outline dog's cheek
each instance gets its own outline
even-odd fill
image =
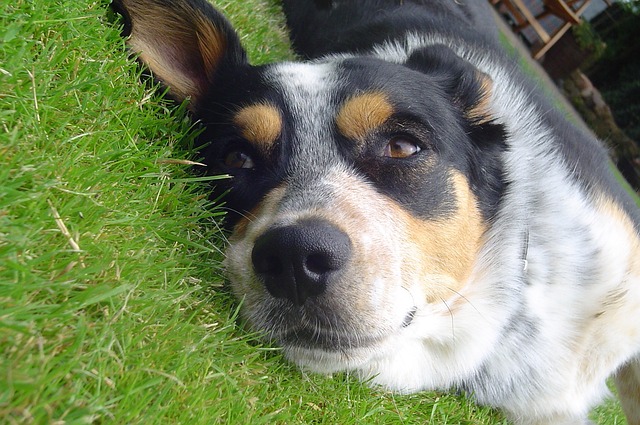
[[[445,216],[431,219],[416,216],[391,199],[353,177],[344,175],[336,179],[335,195],[329,217],[348,232],[356,252],[341,288],[333,288],[331,298],[341,299],[334,307],[352,312],[353,320],[360,320],[364,325],[381,329],[390,324],[397,326],[411,308],[432,304],[439,304],[458,295],[472,278],[484,240],[484,235],[488,225],[484,220],[475,196],[466,177],[457,171],[449,171],[448,188],[455,203],[455,208]]]
[[[404,247],[405,257],[403,274],[407,282],[417,282],[429,303],[439,302],[452,297],[461,290],[469,280],[482,244],[483,236],[487,226],[478,207],[478,203],[469,186],[467,179],[458,172],[450,172],[456,201],[456,210],[446,217],[433,220],[425,220],[414,217],[408,214],[404,215],[407,239],[400,245]]]

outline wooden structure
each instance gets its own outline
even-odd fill
[[[507,10],[515,21],[514,30],[519,33],[530,27],[535,33],[539,41],[533,45],[532,54],[533,58],[538,60],[574,25],[581,23],[581,16],[589,5],[592,0],[538,0],[542,3],[543,11],[535,15],[523,0],[489,0],[494,6],[499,4]],[[542,20],[551,15],[561,20],[559,26],[550,31],[543,26]]]

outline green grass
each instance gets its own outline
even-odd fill
[[[455,396],[427,393],[410,396],[396,396],[373,389],[346,376],[306,376],[284,361],[276,349],[264,345],[237,321],[237,305],[223,283],[220,264],[225,237],[216,228],[221,212],[206,201],[206,183],[190,175],[186,166],[173,161],[191,158],[188,146],[193,134],[182,110],[163,100],[155,89],[139,84],[140,68],[128,58],[117,27],[109,23],[106,3],[93,1],[14,0],[0,9],[0,422],[35,424],[422,424],[505,424],[500,415]],[[291,57],[276,2],[270,0],[224,1],[216,2],[238,27],[254,63]]]

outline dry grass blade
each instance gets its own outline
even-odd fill
[[[47,199],[47,203],[49,204],[54,220],[61,233],[66,237],[69,244],[72,248],[74,252],[83,252],[79,245],[73,237],[69,231],[63,220],[62,220],[58,211],[53,204],[51,200]],[[85,268],[86,266],[82,260],[80,262],[81,267]]]
[[[207,165],[203,163],[188,160],[182,159],[178,159],[166,158],[164,159],[158,159],[156,162],[159,164],[167,164],[188,165],[194,165],[206,167]]]

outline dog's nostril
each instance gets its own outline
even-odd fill
[[[329,281],[346,265],[351,255],[351,242],[348,235],[330,223],[322,220],[306,220],[294,225],[275,228],[266,232],[256,240],[251,257],[255,273],[262,281],[269,292],[275,297],[288,299],[297,305],[303,304],[307,298],[320,295],[325,289]]]
[[[326,254],[322,253],[316,253],[308,256],[306,260],[306,267],[309,272],[317,274],[321,274],[326,273],[334,269],[331,266],[331,260]]]

